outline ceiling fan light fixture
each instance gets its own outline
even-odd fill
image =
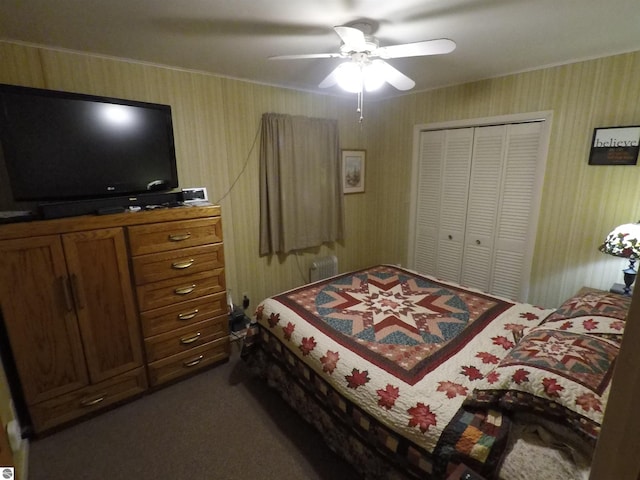
[[[369,92],[377,90],[383,86],[386,80],[386,73],[384,67],[383,62],[379,60],[375,60],[367,63],[350,61],[342,63],[335,71],[335,76],[337,84],[344,90],[351,93],[360,93],[363,89]]]
[[[382,60],[374,60],[363,67],[362,72],[366,91],[371,92],[380,89],[386,81],[384,66]]]
[[[362,91],[363,85],[363,71],[359,65],[351,61],[347,61],[339,65],[335,71],[336,80],[338,85],[344,90],[351,93],[358,93]]]

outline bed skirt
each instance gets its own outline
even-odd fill
[[[340,395],[318,375],[285,347],[269,332],[254,324],[250,328],[243,348],[242,357],[248,365],[252,373],[266,380],[298,414],[320,432],[329,447],[349,463],[367,480],[394,480],[443,479],[462,462],[479,470],[497,472],[503,459],[511,423],[507,417],[498,416],[499,426],[494,425],[485,411],[473,412],[460,410],[445,430],[434,452],[428,452],[392,430]],[[473,459],[465,455],[465,450],[476,445],[477,438],[467,439],[469,428],[475,432],[484,431],[483,439],[493,436],[493,446],[482,464],[475,465]]]

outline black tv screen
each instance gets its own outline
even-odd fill
[[[178,186],[171,108],[167,105],[0,84],[0,141],[14,201],[53,201],[137,194],[153,191],[168,191]]]

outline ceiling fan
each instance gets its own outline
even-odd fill
[[[338,52],[330,53],[304,54],[275,56],[269,58],[279,60],[325,58],[343,58],[351,61],[340,63],[318,86],[324,88],[332,87],[337,84],[347,91],[361,94],[363,90],[371,91],[379,88],[386,82],[399,90],[409,90],[415,86],[415,82],[385,61],[387,59],[444,54],[452,52],[456,47],[455,42],[449,39],[438,39],[380,47],[377,38],[366,33],[371,32],[371,25],[364,23],[355,23],[351,26],[337,26],[333,29],[342,41]]]

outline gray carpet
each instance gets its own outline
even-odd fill
[[[221,480],[270,478],[279,480],[320,479],[358,479],[358,474],[326,447],[319,435],[285,404],[275,393],[259,380],[251,377],[238,354],[236,346],[229,362],[54,434],[30,443],[29,480],[154,480],[158,479]]]

